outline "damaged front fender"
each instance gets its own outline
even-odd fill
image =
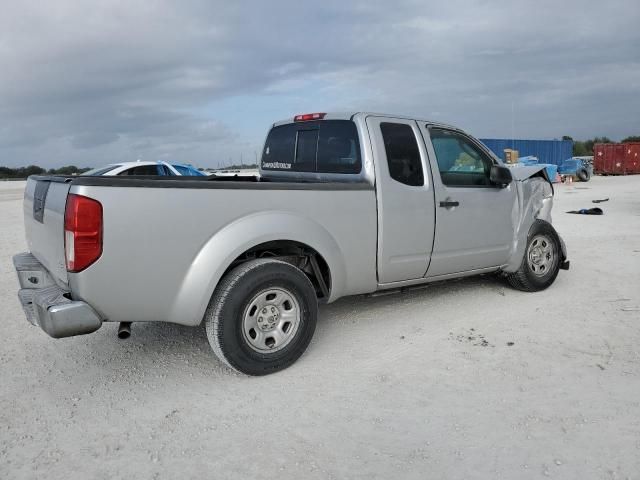
[[[512,168],[512,175],[516,189],[516,197],[511,214],[514,227],[511,249],[511,254],[507,263],[502,270],[508,273],[517,271],[521,263],[525,253],[529,231],[535,220],[542,220],[552,224],[551,212],[552,211],[554,189],[544,166],[524,166]],[[567,257],[566,244],[559,235],[562,252],[562,262],[564,266]]]

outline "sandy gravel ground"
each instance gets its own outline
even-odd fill
[[[21,205],[23,183],[1,183],[0,193],[0,477],[4,479],[259,478],[322,479],[326,478],[515,479],[638,479],[640,473],[640,176],[632,177],[596,177],[590,183],[557,187],[554,221],[569,247],[572,269],[561,273],[553,287],[536,295],[514,291],[495,278],[479,278],[440,285],[402,295],[346,299],[322,308],[317,334],[307,353],[289,370],[269,377],[249,378],[228,372],[212,355],[202,328],[136,324],[128,341],[116,339],[116,326],[111,323],[92,335],[55,341],[26,323],[16,297],[17,283],[11,264],[11,254],[25,250]],[[592,205],[590,200],[605,197],[604,217],[569,215],[563,211]]]

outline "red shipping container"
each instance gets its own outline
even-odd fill
[[[626,149],[624,144],[594,144],[594,172],[598,174],[625,174],[625,159]]]
[[[626,150],[625,153],[625,173],[630,174],[640,174],[640,142],[634,142],[632,143],[627,143],[623,144]]]

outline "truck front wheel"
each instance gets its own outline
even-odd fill
[[[562,249],[557,233],[551,224],[541,220],[535,220],[529,231],[525,253],[519,269],[515,272],[507,274],[507,279],[511,286],[519,290],[530,292],[544,290],[553,283],[558,274],[562,260]]]
[[[273,259],[257,259],[241,264],[224,277],[214,292],[205,316],[207,336],[212,348],[221,361],[236,371],[249,375],[263,375],[276,372],[286,368],[295,362],[307,348],[314,333],[317,319],[317,297],[312,283],[302,271],[288,263]]]

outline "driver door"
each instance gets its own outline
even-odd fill
[[[427,276],[431,277],[503,266],[507,262],[514,234],[514,221],[512,214],[516,199],[515,184],[510,184],[505,189],[492,184],[489,178],[490,170],[495,161],[477,141],[459,131],[422,124],[421,129],[427,144],[435,188],[436,226],[433,251]]]

